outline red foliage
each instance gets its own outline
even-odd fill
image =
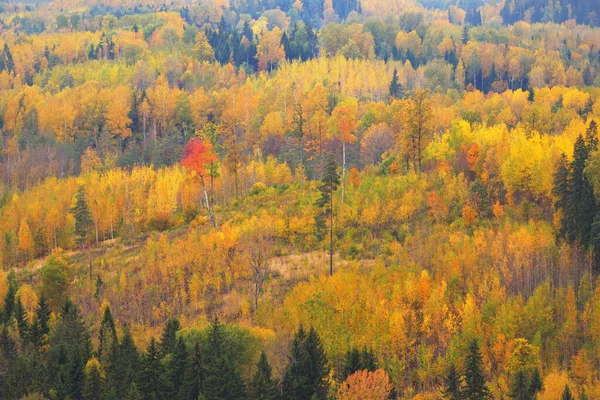
[[[201,139],[193,139],[189,141],[183,151],[182,156],[181,165],[190,173],[194,172],[201,177],[206,177],[206,167],[217,160],[216,154],[212,150],[212,146],[210,142],[205,142]]]

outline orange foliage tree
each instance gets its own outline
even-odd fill
[[[345,382],[341,386],[338,392],[337,399],[340,400],[382,400],[388,398],[392,387],[388,376],[383,369],[379,369],[373,372],[366,370],[359,371],[349,376]]]

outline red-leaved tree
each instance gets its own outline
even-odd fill
[[[212,150],[212,146],[210,142],[206,142],[198,138],[189,141],[183,151],[181,164],[188,172],[191,176],[199,179],[201,183],[204,195],[207,211],[214,227],[217,228],[217,224],[214,212],[214,208],[209,200],[208,193],[206,188],[205,179],[208,175],[210,166],[216,162],[217,158],[216,153]]]

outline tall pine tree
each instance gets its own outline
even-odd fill
[[[101,322],[98,339],[98,348],[97,352],[99,360],[104,363],[105,360],[108,360],[110,354],[111,354],[113,346],[118,345],[118,342],[115,324],[112,315],[110,307],[106,306],[104,312],[103,317]]]
[[[458,372],[454,363],[451,363],[444,377],[444,385],[443,394],[444,398],[451,400],[458,400],[462,399],[462,378]]]
[[[226,350],[225,327],[216,320],[211,325],[209,331],[206,352],[204,359],[204,364],[206,368],[203,386],[203,394],[206,400],[219,400],[223,399],[234,400],[245,398],[245,387],[244,382],[238,370],[235,360],[230,359]]]
[[[263,351],[257,364],[257,369],[249,385],[249,400],[275,400],[279,398],[279,390],[277,380],[272,377],[272,369],[268,362],[266,355]]]
[[[78,244],[83,247],[88,246],[89,276],[92,280],[92,269],[91,246],[91,234],[93,223],[91,216],[85,197],[85,190],[84,186],[79,186],[76,198],[76,202],[74,206],[71,210],[71,212],[75,218],[75,235]]]
[[[180,323],[178,319],[169,319],[166,324],[161,337],[159,348],[160,348],[160,352],[163,357],[169,354],[174,352],[176,343],[176,337],[177,333],[181,328]]]
[[[483,362],[482,357],[477,339],[472,339],[469,344],[465,365],[465,385],[464,398],[467,400],[482,400],[490,398],[490,394],[488,389],[483,371]]]
[[[575,400],[571,392],[569,385],[567,384],[565,387],[565,388],[561,397],[561,400]]]
[[[513,375],[511,382],[511,390],[509,394],[510,398],[514,400],[531,400],[532,398],[526,372],[522,368]]]
[[[392,80],[389,87],[389,94],[392,99],[396,99],[404,97],[403,96],[403,89],[402,84],[399,82],[398,71],[395,67],[393,74]]]
[[[282,386],[283,396],[285,399],[298,400],[325,399],[328,388],[328,384],[326,380],[328,375],[327,360],[324,351],[317,334],[313,327],[307,334],[301,325],[299,329],[296,333],[291,346],[291,354],[284,375]]]
[[[205,374],[205,369],[199,343],[196,342],[191,352],[189,352],[186,367],[182,398],[188,400],[197,400],[202,393]]]
[[[319,189],[320,193],[320,197],[315,204],[319,207],[320,211],[315,217],[316,226],[321,238],[325,235],[322,234],[326,227],[326,219],[329,218],[329,242],[330,264],[330,275],[333,275],[333,195],[340,183],[340,178],[337,172],[337,166],[335,160],[331,157],[326,164]]]
[[[165,395],[164,369],[160,359],[160,354],[156,340],[152,338],[144,356],[141,362],[141,367],[137,384],[144,399],[162,399]]]

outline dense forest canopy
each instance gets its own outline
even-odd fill
[[[600,2],[573,1],[303,0],[87,1],[0,2],[0,399],[380,399],[598,399],[600,392],[600,154],[598,143],[600,104]]]

